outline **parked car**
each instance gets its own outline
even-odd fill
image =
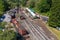
[[[58,31],[59,29],[60,31],[60,27],[56,27]]]
[[[4,19],[0,18],[0,22],[4,21],[2,20]]]
[[[4,14],[1,18],[0,16],[0,22],[2,22],[5,18]]]

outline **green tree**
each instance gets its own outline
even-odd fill
[[[39,10],[39,12],[48,12],[50,10],[52,2],[52,0],[39,0],[39,1],[36,5],[37,10]]]
[[[4,7],[3,2],[4,1],[0,0],[0,15],[1,17],[4,11]]]
[[[35,0],[29,0],[27,6],[30,8],[34,8],[35,6],[35,2],[36,4]]]
[[[26,6],[28,0],[20,0],[20,1],[21,4],[19,5]]]
[[[10,30],[5,30],[2,34],[1,36],[0,34],[0,40],[16,40],[16,33],[15,32],[11,30],[9,31]]]
[[[5,25],[8,23],[4,22],[1,22],[0,24],[0,28],[5,28]]]
[[[60,0],[56,1],[58,0],[53,0],[52,2],[52,6],[50,12],[51,13],[49,17],[50,17],[49,20],[49,25],[53,27],[58,27],[56,26],[60,27]]]
[[[17,5],[17,0],[6,0],[7,4],[9,4],[9,8],[11,9],[16,7]]]
[[[9,8],[10,6],[6,0],[3,0],[4,10],[5,11],[7,11],[11,9]]]

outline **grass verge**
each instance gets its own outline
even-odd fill
[[[48,29],[57,36],[58,40],[60,40],[60,31],[54,28],[47,26]]]

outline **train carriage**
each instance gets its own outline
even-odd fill
[[[36,19],[36,18],[40,18],[39,15],[36,15],[35,12],[34,13],[31,9],[27,8],[26,9],[26,10],[29,14],[30,17]]]

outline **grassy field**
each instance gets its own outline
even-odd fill
[[[47,28],[54,33],[57,37],[59,40],[60,40],[60,31],[54,28],[50,27]]]

